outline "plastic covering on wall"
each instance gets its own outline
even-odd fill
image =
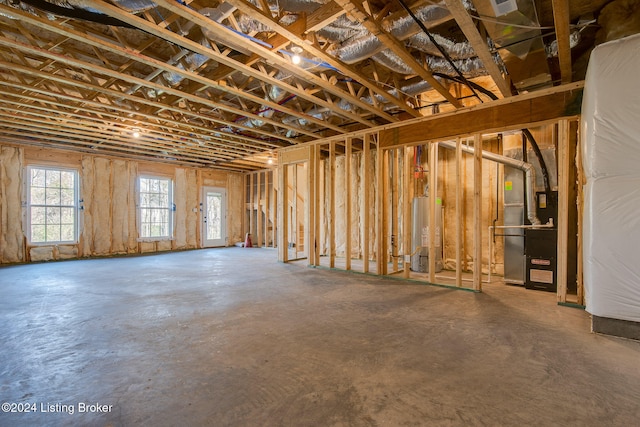
[[[586,180],[584,212],[584,246],[583,251],[586,310],[596,316],[640,322],[640,258],[637,253],[640,240],[640,119],[640,91],[637,82],[640,65],[640,34],[600,45],[592,52],[587,71],[582,109],[582,155]]]

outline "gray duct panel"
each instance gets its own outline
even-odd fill
[[[524,175],[522,171],[513,167],[504,166],[504,179],[505,183],[503,195],[504,208],[503,213],[505,226],[519,226],[524,225],[525,217],[525,203]],[[504,229],[504,282],[508,283],[524,285],[525,281],[525,271],[526,259],[524,251],[524,246],[525,242],[523,229]],[[519,157],[522,157],[522,153],[519,149]]]

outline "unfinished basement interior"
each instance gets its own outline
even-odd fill
[[[0,404],[0,425],[425,426],[526,425],[631,426],[640,418],[640,225],[640,88],[640,0],[185,0],[0,0]]]

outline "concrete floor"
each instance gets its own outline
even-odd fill
[[[554,294],[497,284],[486,286],[483,294],[415,284],[369,276],[277,263],[274,250],[227,248],[138,257],[60,262],[0,268],[0,394],[2,403],[36,404],[34,413],[0,413],[0,425],[191,426],[497,426],[632,426],[640,419],[640,342],[590,334],[588,314],[579,309],[556,306]],[[103,413],[88,413],[86,409],[108,409]],[[108,406],[83,408],[81,403]]]

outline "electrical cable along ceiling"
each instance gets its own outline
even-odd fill
[[[168,0],[0,0],[0,130],[3,142],[72,149],[77,151],[232,170],[262,169],[270,153],[277,148],[471,105],[583,78],[574,63],[594,45],[597,14],[608,1],[460,0],[431,1],[283,0],[174,1]]]

